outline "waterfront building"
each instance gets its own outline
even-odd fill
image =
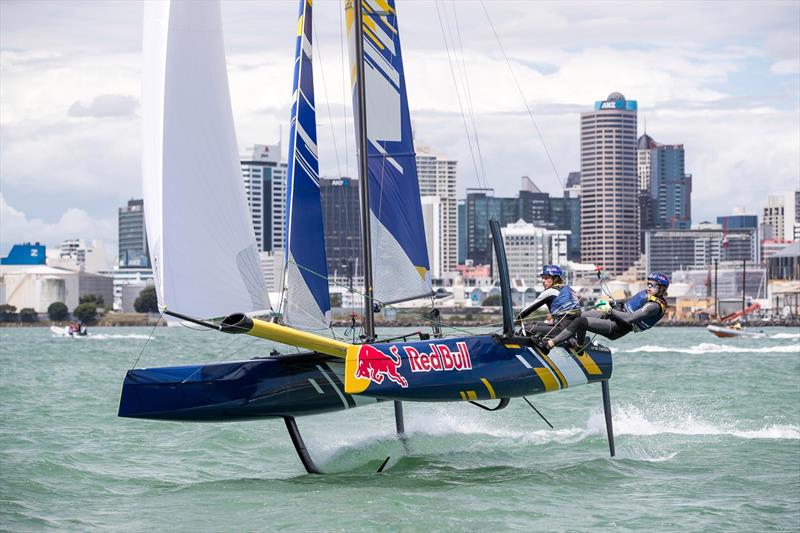
[[[702,225],[688,230],[649,230],[645,232],[645,243],[646,271],[674,272],[682,269],[705,268],[717,261],[739,261],[746,260],[754,264],[760,257],[760,248],[757,232],[751,229],[733,230],[725,231],[717,225]]]
[[[685,152],[682,144],[670,145],[658,143],[645,133],[637,141],[637,168],[639,188],[640,214],[640,222],[642,230],[651,229],[689,229],[691,225],[691,202],[692,176],[685,173]]]
[[[716,219],[717,224],[721,225],[725,229],[735,230],[738,229],[747,229],[758,230],[758,219],[757,215],[743,214],[734,214],[732,215],[718,216]]]
[[[70,311],[78,306],[80,297],[90,295],[101,296],[106,306],[110,306],[113,299],[112,279],[106,276],[85,272],[51,267],[41,263],[33,264],[15,264],[3,263],[0,267],[0,305],[5,304],[14,305],[17,309],[32,308],[38,313],[46,313],[49,306],[56,302],[63,302]]]
[[[259,252],[270,252],[276,250],[283,250],[285,235],[285,220],[286,186],[288,167],[281,159],[281,143],[274,145],[254,145],[240,156],[240,161],[246,194]]]
[[[259,258],[265,282],[266,290],[270,293],[276,293],[282,290],[284,270],[284,250],[276,250],[269,252],[259,252]],[[270,294],[270,302],[276,306],[281,296]]]
[[[581,261],[602,265],[612,275],[621,274],[639,259],[639,242],[638,181],[636,169],[637,123],[637,101],[627,100],[621,93],[614,92],[604,101],[597,101],[593,111],[581,113],[581,173],[580,177],[581,219]]]
[[[362,253],[359,190],[358,180],[347,177],[339,178],[321,178],[320,186],[328,275],[335,283],[348,283],[353,279],[360,279],[364,276],[361,270],[360,260]]]
[[[773,254],[765,261],[768,269],[769,279],[787,280],[800,281],[800,241],[795,241]],[[795,308],[800,300],[795,292]]]
[[[142,199],[133,199],[128,201],[127,205],[118,209],[118,263],[120,268],[151,268],[145,221],[145,214]]]
[[[416,160],[420,192],[421,197],[439,197],[441,213],[439,217],[440,228],[438,232],[439,240],[437,248],[441,263],[440,268],[440,273],[453,272],[458,262],[458,230],[457,207],[457,161],[448,159],[436,154],[429,147],[417,147],[416,154]]]
[[[564,264],[566,260],[568,231],[560,230],[551,230],[528,223],[522,220],[507,225],[501,229],[503,237],[508,265],[509,277],[513,280],[517,280],[519,285],[532,286],[539,283],[539,276],[545,264]],[[492,261],[494,278],[497,278],[496,261]]]
[[[122,311],[132,309],[133,303],[131,296],[134,301],[138,294],[135,289],[139,287],[139,292],[146,286],[154,283],[154,277],[152,268],[143,268],[129,267],[127,268],[116,268],[109,270],[100,270],[98,274],[111,280],[111,297],[107,299],[104,298],[105,303],[116,311]]]

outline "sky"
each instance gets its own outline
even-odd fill
[[[515,196],[523,174],[549,193],[559,195],[568,172],[579,170],[579,115],[614,91],[639,102],[639,134],[645,131],[659,143],[685,145],[687,172],[693,174],[692,213],[694,223],[743,209],[759,215],[769,196],[800,188],[800,1],[623,2],[463,0],[396,0],[416,149],[424,147],[458,162],[459,198],[466,188],[492,186],[497,196]],[[142,2],[26,1],[0,0],[0,255],[5,256],[13,243],[36,240],[56,248],[65,238],[100,239],[113,255],[117,244],[117,210],[131,198],[141,198],[141,116],[140,99]],[[296,0],[224,0],[222,10],[232,104],[239,148],[280,142],[287,151],[297,10]],[[356,175],[349,93],[345,90],[341,29],[341,1],[314,1],[314,58],[321,175]]]

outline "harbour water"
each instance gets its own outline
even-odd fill
[[[396,438],[391,403],[297,420],[312,455],[327,475],[305,475],[281,420],[203,424],[174,423],[117,418],[116,413],[122,378],[135,361],[139,367],[241,359],[270,352],[271,342],[180,328],[158,328],[149,342],[150,328],[95,328],[86,339],[54,338],[46,328],[0,329],[0,529],[11,531],[65,530],[70,531],[466,531],[800,531],[800,332],[786,328],[765,328],[767,339],[717,339],[702,328],[660,328],[607,343],[615,350],[615,368],[610,384],[618,457],[609,459],[599,386],[587,386],[529,398],[556,428],[552,430],[521,400],[513,400],[507,409],[491,414],[466,404],[405,404],[407,437],[405,444]],[[387,455],[390,459],[384,473],[375,473]]]

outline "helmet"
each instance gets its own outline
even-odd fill
[[[669,288],[670,281],[667,275],[660,273],[655,272],[648,275],[647,280],[653,282],[666,288]]]
[[[539,277],[546,276],[558,277],[560,278],[564,276],[560,267],[556,265],[545,265]]]

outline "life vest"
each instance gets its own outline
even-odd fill
[[[548,307],[551,315],[566,314],[573,310],[580,308],[580,299],[573,289],[567,285],[562,285],[559,290],[559,293]]]
[[[645,306],[649,302],[655,302],[659,304],[659,313],[631,323],[634,331],[639,332],[649,329],[659,321],[665,314],[667,307],[666,301],[661,297],[648,295],[646,290],[643,290],[638,293],[626,301],[624,305],[626,311],[630,313],[637,311]]]

